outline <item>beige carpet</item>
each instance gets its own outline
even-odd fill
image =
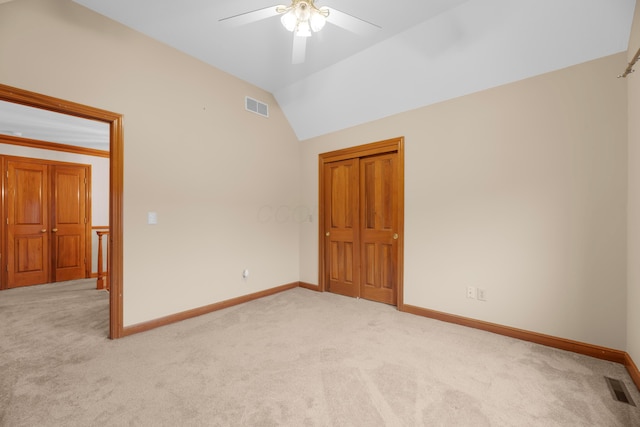
[[[77,281],[0,292],[0,426],[451,426],[640,426],[640,409],[613,400],[603,376],[623,379],[636,403],[640,403],[639,393],[622,366],[513,339],[398,312],[393,307],[361,300],[297,289],[116,341],[107,340],[107,293],[94,290],[94,281]]]

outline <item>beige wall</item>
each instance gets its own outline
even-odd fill
[[[623,350],[626,338],[626,86],[616,78],[625,63],[625,54],[620,54],[398,115],[308,141],[302,142],[302,196],[308,206],[317,206],[317,153],[403,135],[406,139],[405,266],[405,303],[412,305]],[[317,225],[301,224],[301,280],[317,284]],[[466,286],[484,287],[488,301],[482,302],[465,298]]]
[[[627,76],[628,96],[629,170],[628,229],[628,262],[627,329],[627,351],[639,367],[640,365],[640,233],[640,119],[640,72],[636,72]],[[640,7],[637,1],[627,58],[629,62],[640,47]],[[640,64],[636,64],[635,69],[640,70]]]
[[[270,209],[297,205],[298,185],[298,143],[289,125],[270,94],[92,12],[68,0],[21,0],[0,5],[0,79],[2,83],[124,114],[124,324],[130,325],[298,280],[298,223],[289,217],[269,215]],[[246,94],[270,104],[270,118],[266,119],[243,110]],[[153,226],[146,223],[148,211],[157,211],[159,224]],[[250,269],[250,277],[244,282],[241,277],[243,268]]]

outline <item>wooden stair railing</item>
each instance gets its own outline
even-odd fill
[[[96,230],[98,237],[98,248],[97,271],[97,289],[106,289],[108,292],[110,287],[108,268],[109,262],[109,241],[108,237],[105,239],[106,243],[107,265],[107,269],[103,268],[103,248],[102,237],[110,235],[108,230]]]

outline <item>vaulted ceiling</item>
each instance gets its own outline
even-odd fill
[[[635,0],[395,0],[386,2],[366,0],[317,0],[317,6],[329,6],[377,25],[381,28],[366,35],[358,35],[330,23],[308,40],[305,63],[295,65],[291,63],[292,35],[281,24],[278,16],[235,27],[219,22],[222,18],[287,2],[280,0],[73,0],[81,4],[273,93],[298,136],[302,140],[426,105],[623,51],[627,48]]]
[[[326,26],[308,40],[304,64],[292,64],[291,57],[293,36],[282,25],[278,16],[238,26],[227,25],[219,19],[288,2],[279,0],[72,0],[78,3],[272,93],[283,110],[299,139],[303,140],[416,108],[580,63],[626,50],[636,0],[394,0],[389,2],[366,0],[316,0],[316,6],[328,6],[379,26],[364,34],[356,34],[328,22]]]

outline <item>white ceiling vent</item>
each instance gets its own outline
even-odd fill
[[[252,98],[247,96],[245,99],[245,106],[246,110],[260,115],[264,117],[269,117],[268,108],[268,104],[264,103]]]

